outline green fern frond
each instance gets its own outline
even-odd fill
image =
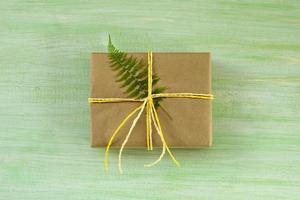
[[[116,82],[120,82],[120,87],[127,89],[123,92],[130,98],[143,98],[147,97],[148,91],[148,71],[146,62],[143,61],[143,59],[138,59],[133,56],[129,56],[128,54],[117,49],[112,43],[110,35],[109,34],[108,51],[108,55],[110,62],[110,66],[113,71],[116,71]],[[157,74],[152,74],[152,85],[153,89],[152,93],[155,94],[164,92],[166,89],[166,87],[156,87],[156,86],[160,79]],[[162,100],[162,98],[155,98],[154,103],[155,107],[159,107]]]

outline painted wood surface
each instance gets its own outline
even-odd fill
[[[95,0],[90,1],[72,0],[41,1],[36,0],[0,1],[0,199],[156,199],[299,199],[300,195],[300,30],[300,2],[296,0],[270,0],[266,1],[256,0],[247,1],[233,0],[202,1],[158,0],[147,1]],[[164,159],[159,166],[150,169],[144,168],[143,164],[151,161],[159,155],[159,151],[149,152],[142,150],[126,149],[124,156],[125,175],[119,176],[117,169],[117,150],[110,153],[110,171],[105,173],[102,166],[103,150],[89,148],[89,108],[87,102],[89,94],[90,53],[94,51],[105,51],[109,32],[112,35],[117,46],[126,51],[145,51],[149,48],[155,51],[208,51],[212,53],[213,61],[213,89],[216,99],[213,104],[213,121],[214,143],[212,148],[196,150],[188,149],[175,150],[175,154],[182,164],[181,169],[175,168],[169,158]]]

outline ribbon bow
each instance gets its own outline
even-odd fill
[[[156,109],[153,102],[153,98],[188,98],[209,100],[213,100],[213,95],[209,94],[189,93],[166,93],[152,94],[152,52],[148,51],[148,94],[146,98],[139,99],[127,98],[89,98],[89,103],[105,103],[128,102],[144,102],[138,107],[130,112],[120,124],[114,132],[111,137],[106,148],[104,161],[104,165],[106,170],[108,169],[108,156],[109,150],[114,139],[120,130],[132,116],[138,112],[137,115],[133,121],[128,133],[125,138],[121,146],[119,153],[118,160],[118,164],[119,170],[121,174],[123,173],[121,160],[122,156],[122,152],[137,122],[141,116],[144,110],[146,109],[146,134],[147,150],[153,150],[152,139],[152,121],[157,132],[160,137],[162,144],[162,151],[158,159],[153,162],[149,164],[145,164],[146,167],[150,167],[160,162],[164,155],[166,150],[176,165],[180,167],[180,163],[176,160],[174,156],[170,150],[164,138],[164,136]]]

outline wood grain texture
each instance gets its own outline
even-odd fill
[[[0,199],[154,199],[299,199],[300,193],[300,30],[300,3],[296,0],[241,1],[237,0],[196,1],[158,0],[147,1],[95,0],[90,1],[74,0],[55,0],[51,1],[25,0],[0,1]],[[149,48],[155,51],[210,51],[213,59],[213,89],[216,99],[213,104],[213,116],[214,144],[212,148],[197,150],[175,150],[175,156],[183,163],[180,169],[174,167],[169,158],[163,160],[159,166],[150,169],[144,168],[143,164],[151,161],[159,155],[159,151],[149,152],[131,149],[125,150],[124,159],[125,174],[120,176],[117,171],[117,150],[110,153],[110,171],[105,173],[102,166],[103,150],[89,148],[89,111],[87,101],[89,94],[90,53],[96,51],[105,51],[109,32],[113,36],[115,45],[126,51],[145,51]]]

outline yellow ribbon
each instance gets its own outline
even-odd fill
[[[177,161],[166,143],[157,112],[154,106],[153,99],[156,98],[188,98],[209,100],[213,100],[213,95],[209,94],[189,93],[166,93],[152,94],[152,52],[148,51],[148,94],[146,98],[139,99],[127,98],[89,98],[89,103],[106,103],[129,102],[142,102],[144,103],[129,113],[125,118],[119,125],[112,135],[110,139],[106,148],[104,162],[105,169],[108,169],[108,156],[109,150],[114,139],[120,130],[127,122],[132,116],[138,113],[133,121],[128,133],[125,138],[121,146],[119,153],[119,160],[118,164],[120,173],[123,173],[121,162],[122,152],[130,136],[132,131],[143,112],[146,108],[146,134],[147,150],[153,150],[152,137],[152,121],[157,132],[161,140],[162,144],[162,151],[158,159],[151,163],[144,166],[148,167],[152,166],[160,162],[164,155],[166,150],[176,165],[180,166],[179,162]]]

